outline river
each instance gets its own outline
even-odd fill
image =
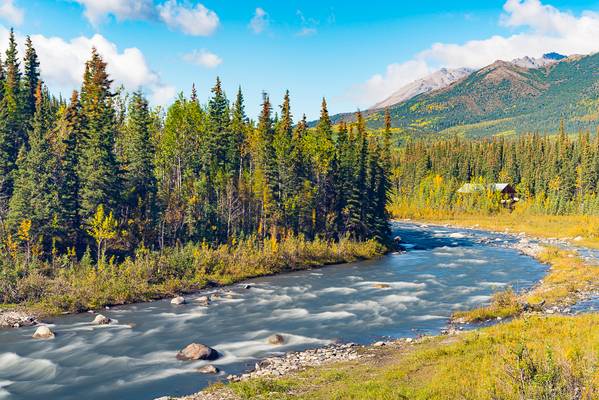
[[[193,298],[210,292],[187,297],[188,305],[172,306],[168,300],[117,307],[101,312],[116,322],[107,326],[92,326],[93,315],[87,313],[57,317],[48,323],[57,334],[54,340],[35,340],[31,338],[35,328],[0,330],[0,399],[152,399],[160,396],[190,394],[227,375],[239,373],[252,367],[257,359],[282,352],[321,346],[336,340],[367,343],[386,337],[411,337],[421,334],[436,334],[445,326],[452,311],[478,306],[487,302],[494,291],[512,285],[517,291],[530,287],[546,273],[547,267],[506,246],[514,238],[475,231],[395,223],[394,233],[402,237],[408,251],[402,254],[396,253],[374,260],[255,279],[229,288],[230,294],[215,300],[207,307],[194,303]],[[222,370],[220,375],[202,375],[195,370],[206,363],[176,361],[176,352],[191,342],[205,343],[219,351],[223,356],[212,363]],[[266,338],[275,332],[287,337],[287,344],[280,346],[267,345]]]

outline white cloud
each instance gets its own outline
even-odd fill
[[[161,105],[168,100],[166,94],[171,92],[174,97],[174,90],[162,82],[160,76],[150,68],[142,52],[136,48],[127,48],[120,51],[117,46],[100,34],[96,34],[91,37],[79,36],[67,41],[59,37],[48,37],[38,34],[30,36],[40,59],[42,80],[55,91],[60,91],[67,97],[71,90],[81,85],[85,62],[89,59],[92,47],[96,47],[98,51],[107,63],[107,70],[116,85],[122,85],[129,90],[136,90],[141,87],[149,91],[152,98],[159,99]],[[0,26],[0,45],[6,46],[9,32],[5,27]],[[24,37],[17,34],[17,40],[20,45],[20,53],[23,54]]]
[[[255,9],[255,13],[249,24],[250,29],[256,34],[260,34],[268,27],[269,23],[269,17],[265,10],[259,7]]]
[[[159,105],[165,105],[175,97],[176,93],[176,87],[169,85],[160,85],[154,87],[150,96],[150,100],[152,104]]]
[[[24,13],[23,9],[19,8],[14,4],[14,0],[0,0],[0,18],[12,24],[17,25],[21,25],[23,21],[24,17]]]
[[[516,28],[523,31],[509,35],[497,35],[484,39],[468,41],[462,44],[436,43],[429,48],[415,55],[412,59],[405,62],[389,65],[385,73],[375,75],[365,82],[353,88],[346,96],[362,107],[367,107],[387,97],[401,86],[442,67],[455,68],[463,67],[480,68],[500,59],[509,60],[525,56],[539,56],[547,52],[555,51],[562,54],[586,54],[599,51],[599,14],[587,11],[578,16],[560,10],[552,6],[543,4],[538,0],[507,0],[503,7],[504,13],[500,19],[500,24],[508,28]]]
[[[157,6],[160,18],[164,22],[171,28],[179,30],[187,34],[195,36],[210,36],[218,27],[220,22],[219,18],[215,12],[208,9],[203,5],[198,3],[195,7],[186,0],[180,4],[177,0],[168,0],[164,3]]]
[[[217,55],[204,49],[200,50],[194,50],[193,52],[185,54],[183,57],[184,60],[190,63],[200,66],[208,68],[215,68],[222,63],[222,59]]]
[[[99,25],[108,15],[112,15],[119,20],[134,19],[148,19],[153,17],[155,12],[153,0],[74,0],[85,8],[84,16],[95,26]]]

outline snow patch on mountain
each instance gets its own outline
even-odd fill
[[[471,74],[475,69],[465,68],[451,69],[443,68],[432,74],[401,87],[386,99],[374,105],[371,109],[379,109],[392,106],[399,103],[406,101],[418,95],[447,87],[453,83]]]
[[[522,68],[535,69],[545,67],[557,63],[566,58],[566,56],[561,55],[557,53],[548,53],[539,58],[529,57],[527,56],[520,58],[512,60],[511,63]]]

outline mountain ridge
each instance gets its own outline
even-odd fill
[[[472,136],[481,136],[539,131],[544,132],[555,131],[563,118],[569,129],[589,129],[595,127],[599,119],[599,54],[566,57],[549,53],[543,66],[536,68],[529,68],[517,63],[499,60],[443,88],[420,94],[410,99],[389,107],[393,127],[405,134],[458,134]],[[384,110],[368,110],[364,113],[367,125],[372,128],[381,128],[384,124]],[[354,120],[354,113],[333,115],[332,120],[336,122]]]

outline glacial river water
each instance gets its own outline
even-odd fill
[[[253,366],[257,359],[282,352],[321,346],[337,340],[366,343],[385,337],[402,337],[439,333],[453,311],[481,305],[488,301],[493,292],[510,284],[518,291],[531,286],[545,274],[547,267],[503,245],[515,239],[481,232],[395,223],[394,230],[407,244],[407,253],[391,254],[376,260],[329,267],[251,280],[249,290],[242,284],[230,287],[231,296],[217,299],[207,307],[194,303],[193,298],[207,293],[187,297],[188,305],[172,306],[168,300],[117,307],[100,312],[117,322],[107,326],[92,326],[93,315],[87,313],[54,318],[49,324],[56,333],[54,340],[35,340],[31,338],[35,328],[0,330],[0,399],[153,399],[160,396],[190,394],[231,373],[239,373]],[[202,375],[195,370],[206,362],[182,362],[175,358],[177,351],[192,342],[204,343],[219,351],[223,357],[212,363],[222,370],[220,375]],[[288,339],[284,346],[267,345],[266,337],[278,332]],[[389,286],[381,288],[376,283]]]

